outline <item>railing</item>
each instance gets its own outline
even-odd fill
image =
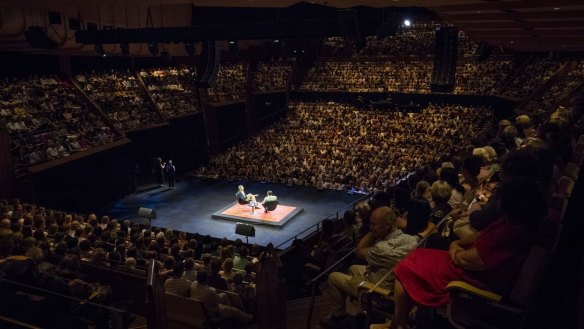
[[[338,268],[338,266],[344,262],[355,254],[356,250],[357,249],[353,248],[339,260],[323,271],[309,282],[312,291],[311,296],[310,305],[307,318],[307,329],[310,329],[313,311],[316,295],[317,283],[319,283],[325,275],[327,276],[332,271]]]
[[[350,251],[339,260],[335,263],[323,271],[317,276],[309,282],[312,288],[312,292],[310,306],[308,313],[307,322],[307,329],[310,329],[313,311],[315,300],[316,295],[317,283],[321,281],[324,276],[329,274],[332,271],[338,268],[339,265],[341,264],[355,253],[356,249],[354,248]],[[418,242],[412,250],[421,247],[419,246],[424,246],[431,234],[442,229],[443,225],[447,225],[450,217],[450,213],[448,213],[436,226],[434,230],[429,234]],[[368,305],[371,305],[371,293],[375,291],[393,272],[393,267],[389,272],[384,275],[381,279],[374,283],[374,284],[371,288],[367,290],[368,301]],[[358,300],[361,301],[361,298]]]
[[[274,248],[279,249],[281,247],[290,243],[291,241],[296,240],[300,237],[304,236],[306,232],[313,231],[316,227],[316,233],[320,231],[320,227],[322,222],[326,219],[330,219],[333,217],[338,220],[339,218],[339,210],[327,215],[327,216],[317,223],[307,228],[281,243]],[[369,198],[371,194],[367,194],[340,209],[341,211],[350,207],[354,208],[355,205]]]
[[[126,310],[110,306],[94,303],[87,299],[81,299],[33,286],[3,278],[0,281],[3,289],[11,288],[19,291],[23,291],[25,295],[42,299],[46,297],[56,297],[62,300],[62,302],[67,307],[77,304],[79,308],[89,306],[97,308],[100,312],[104,312],[104,317],[101,321],[84,317],[81,315],[75,315],[73,309],[70,314],[58,314],[59,319],[70,316],[82,321],[92,323],[96,329],[98,328],[124,329],[129,327],[129,312]],[[38,326],[45,327],[44,323],[28,323],[26,319],[16,319],[6,314],[2,314],[2,320],[7,322],[16,323],[21,323],[30,328],[35,328]],[[43,314],[43,319],[48,319],[49,315],[45,317]],[[112,319],[119,319],[119,321],[112,321]],[[35,309],[30,309],[31,313]],[[55,316],[55,314],[50,315]]]

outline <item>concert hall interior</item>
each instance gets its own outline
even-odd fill
[[[166,329],[177,328],[395,328],[584,328],[584,190],[579,172],[584,160],[584,2],[573,0],[330,0],[326,2],[287,0],[121,0],[115,1],[29,0],[0,3],[0,328]]]

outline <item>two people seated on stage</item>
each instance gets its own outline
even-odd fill
[[[263,199],[262,203],[261,203],[264,208],[265,213],[266,212],[275,210],[278,204],[278,200],[277,196],[273,195],[273,192],[270,190],[267,191],[267,196]]]
[[[256,203],[256,196],[258,195],[249,194],[245,194],[244,187],[243,185],[239,185],[238,188],[238,192],[236,193],[236,197],[238,201],[239,204],[248,204],[251,202]]]

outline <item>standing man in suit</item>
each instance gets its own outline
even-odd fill
[[[175,183],[176,179],[175,175],[176,173],[176,169],[172,161],[173,160],[169,160],[167,165],[165,167],[167,180],[168,180],[170,190],[175,188]]]
[[[266,207],[266,202],[276,201],[278,200],[277,196],[273,195],[273,192],[270,190],[267,191],[267,196],[263,199],[262,203],[261,203],[264,208],[264,209],[267,214],[268,210]]]
[[[246,204],[250,202],[251,201],[256,202],[255,195],[251,194],[245,194],[244,187],[243,185],[239,185],[238,187],[238,191],[236,194],[236,199],[237,197],[239,203],[242,204]]]

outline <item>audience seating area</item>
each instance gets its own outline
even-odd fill
[[[365,225],[373,210],[381,206],[389,205],[398,209],[398,214],[407,211],[404,224],[395,224],[408,234],[413,234],[419,231],[411,231],[410,225],[423,231],[415,235],[420,239],[416,248],[448,249],[450,242],[468,237],[489,227],[474,227],[478,222],[476,218],[490,218],[493,222],[500,214],[489,213],[488,208],[502,199],[501,190],[510,179],[537,181],[540,188],[536,192],[549,209],[547,215],[542,215],[541,222],[536,222],[540,232],[517,270],[517,278],[506,293],[484,286],[489,279],[483,279],[481,285],[464,281],[452,281],[445,288],[450,295],[448,303],[437,307],[418,305],[415,312],[404,315],[410,325],[448,327],[443,321],[448,321],[456,328],[479,327],[501,328],[506,327],[529,327],[535,325],[534,319],[543,319],[535,313],[542,308],[543,283],[547,278],[553,258],[560,257],[556,253],[562,233],[568,203],[575,203],[574,207],[581,207],[570,194],[561,195],[561,181],[570,181],[574,185],[579,178],[579,164],[584,136],[577,139],[572,127],[582,116],[581,102],[568,111],[553,112],[538,129],[521,129],[523,138],[515,138],[505,149],[499,149],[498,144],[507,133],[501,133],[489,140],[477,141],[454,156],[444,158],[445,162],[429,165],[409,176],[407,180],[388,190],[388,195],[377,194],[369,204],[356,206],[357,228]],[[353,299],[366,317],[342,317],[336,313],[320,321],[321,327],[349,326],[360,327],[374,322],[381,328],[389,328],[392,322],[400,323],[398,304],[402,308],[403,293],[382,287],[385,280],[398,281],[393,276],[393,266],[389,272],[376,282],[363,281],[356,287],[358,294]],[[323,270],[322,274],[329,274],[327,282],[316,282],[328,299],[327,289],[335,288],[346,296],[354,294],[338,283],[339,275],[331,272],[340,270],[346,275],[352,275],[353,267],[347,269],[348,265],[346,261]],[[444,184],[445,177],[440,173],[450,168],[459,174],[458,165],[463,158],[462,175],[454,178],[453,184],[460,184],[461,190],[452,186],[448,196],[448,210],[439,204],[441,198],[435,190],[435,184]],[[525,127],[523,116],[518,116],[513,124],[505,119],[500,123],[500,127]],[[535,163],[522,162],[521,167],[510,167],[514,157],[530,157]],[[467,164],[477,157],[481,160],[474,174],[469,175]],[[506,171],[505,177],[485,176],[486,172],[497,173],[500,165]],[[420,218],[420,209],[415,208],[420,202],[428,204],[427,213]],[[566,140],[570,145],[573,152],[557,153]],[[522,204],[513,204],[525,211],[534,205],[527,200]],[[433,275],[430,270],[419,273],[425,287],[427,276]],[[488,155],[488,148],[497,148],[496,159]],[[430,294],[435,294],[435,286],[429,286],[423,290]],[[435,242],[446,238],[449,242],[442,246]],[[546,173],[534,171],[530,168],[545,169]],[[460,230],[463,225],[470,226],[472,230]],[[434,274],[443,273],[444,269],[436,268]],[[552,128],[557,135],[552,137],[548,133]],[[553,160],[549,156],[546,152],[554,152]],[[333,299],[331,303],[336,306],[338,302]],[[426,252],[422,250],[415,255]]]
[[[314,91],[382,92],[419,93],[430,93],[430,84],[433,65],[431,61],[346,61],[321,61],[314,63],[301,87],[301,90]]]
[[[253,90],[256,91],[263,92],[275,90],[285,90],[287,86],[288,80],[292,70],[293,62],[289,61],[284,61],[280,62],[258,62],[257,72],[255,72]]]
[[[483,62],[477,62],[473,59],[469,59],[458,63],[456,69],[456,81],[454,93],[459,94],[488,95],[493,95],[497,94],[502,85],[506,80],[509,74],[513,69],[513,62],[508,59],[498,59],[492,58]]]
[[[162,119],[132,73],[116,71],[112,71],[108,73],[97,73],[93,72],[75,76],[75,80],[86,94],[93,99],[103,112],[107,114],[117,128],[124,131],[142,128],[154,125],[161,122]]]
[[[55,77],[32,77],[17,79],[4,79],[0,81],[0,129],[6,130],[10,135],[13,162],[18,166],[32,165],[51,160],[68,156],[74,153],[113,141],[115,134],[101,117],[93,112],[91,105],[78,96],[77,92],[68,82]]]
[[[413,58],[427,57],[431,58],[434,54],[435,42],[435,32],[437,24],[434,22],[425,22],[421,23],[415,22],[410,26],[400,25],[396,34],[392,36],[381,38],[374,36],[367,36],[365,47],[357,53],[357,57],[415,57]]]
[[[260,132],[246,141],[211,159],[210,167],[199,170],[200,175],[230,179],[244,179],[258,181],[268,181],[333,189],[347,189],[354,187],[366,193],[388,188],[411,171],[461,147],[461,142],[486,133],[493,115],[489,109],[458,106],[448,106],[430,105],[419,113],[381,110],[363,110],[349,104],[332,102],[324,103],[296,102],[290,104],[290,113],[285,120]],[[243,169],[231,165],[245,156],[247,166]],[[249,144],[255,145],[250,151]]]
[[[210,237],[158,228],[152,229],[125,221],[121,223],[106,216],[99,218],[94,214],[84,215],[46,209],[32,204],[21,203],[16,199],[11,202],[0,200],[0,259],[16,255],[23,261],[34,260],[29,277],[18,277],[21,266],[15,266],[14,259],[8,258],[0,263],[0,270],[3,278],[13,279],[17,277],[19,283],[28,285],[32,289],[43,289],[50,293],[58,293],[72,298],[89,299],[93,288],[101,286],[112,291],[100,303],[117,307],[124,305],[125,310],[146,318],[153,316],[149,310],[146,283],[147,265],[155,262],[160,284],[165,286],[167,293],[182,295],[188,297],[188,287],[200,271],[208,271],[208,285],[224,291],[232,297],[238,296],[239,306],[242,312],[255,313],[255,282],[254,264],[260,255],[260,246],[252,245],[250,249],[239,240],[234,241],[214,239]],[[64,316],[78,317],[76,307],[61,309]],[[181,286],[176,283],[179,278],[185,283],[187,295],[177,292]],[[104,314],[107,324],[110,314]],[[180,269],[175,268],[180,263]]]
[[[513,79],[507,87],[504,92],[505,95],[513,97],[522,98],[529,96],[529,93],[534,91],[536,87],[545,83],[560,68],[563,62],[551,55],[547,56],[537,56],[529,62],[521,72],[513,78]]]
[[[210,88],[205,90],[205,101],[208,103],[219,103],[245,100],[245,93],[248,70],[248,63],[242,63],[224,63],[219,66],[217,75]]]
[[[444,317],[457,327],[485,326],[485,320],[511,320],[495,326],[524,325],[537,316],[537,304],[544,290],[540,284],[549,268],[568,217],[579,203],[584,145],[582,133],[582,88],[584,84],[584,61],[575,62],[569,71],[561,72],[564,62],[552,56],[534,56],[522,67],[500,53],[480,62],[473,56],[479,45],[460,31],[455,94],[484,96],[500,93],[523,100],[517,111],[530,114],[502,120],[493,128],[495,111],[489,107],[431,103],[420,108],[379,108],[339,101],[336,92],[430,94],[435,23],[401,27],[395,36],[387,38],[368,37],[365,47],[352,58],[320,58],[308,72],[300,89],[309,92],[331,92],[325,100],[312,101],[303,93],[291,97],[287,116],[210,159],[209,164],[198,169],[198,176],[233,180],[241,179],[361,192],[372,197],[344,213],[341,220],[324,219],[310,238],[296,240],[285,254],[287,263],[273,267],[274,276],[288,279],[288,295],[306,294],[307,281],[322,292],[337,313],[322,320],[323,328],[360,327],[347,318],[330,291],[344,274],[351,273],[350,287],[338,294],[359,302],[367,324],[391,319],[395,323],[430,327]],[[163,316],[168,327],[212,327],[245,328],[263,314],[258,315],[262,261],[280,262],[272,246],[265,247],[165,228],[150,227],[103,216],[48,209],[32,203],[0,199],[0,302],[0,315],[35,321],[42,328],[44,319],[14,313],[13,298],[32,309],[48,310],[46,318],[64,323],[66,327],[127,328],[132,318],[117,319],[117,311],[151,319]],[[170,118],[200,112],[194,70],[183,68],[142,70],[137,75],[115,71],[77,75],[72,83],[51,77],[0,80],[0,127],[9,133],[15,163],[22,167],[59,158],[114,141],[116,135],[108,125],[122,132],[149,127]],[[409,293],[400,282],[409,274],[399,271],[417,261],[408,257],[437,249],[450,265],[468,269],[455,257],[468,246],[454,241],[477,239],[495,223],[508,223],[537,209],[534,218],[541,219],[532,229],[547,233],[525,237],[526,252],[516,254],[516,275],[510,291],[491,291],[493,281],[452,282],[443,287],[448,295],[446,302],[406,309]],[[210,88],[200,91],[204,103],[243,102],[251,93],[286,89],[294,62],[259,62],[255,73],[247,62],[222,63]],[[371,244],[400,235],[403,245],[388,243],[391,252],[403,246],[402,254],[391,255],[391,264],[378,264],[358,241]],[[376,268],[387,266],[385,274],[364,281],[349,265],[366,262]],[[379,207],[390,207],[396,214],[389,224],[379,225]],[[509,187],[526,186],[536,198],[525,201]],[[159,296],[146,289],[152,278],[163,293]],[[508,234],[493,240],[510,249]],[[441,272],[438,267],[419,274],[421,279]],[[567,106],[566,98],[578,94],[580,99]],[[10,287],[12,278],[25,288]],[[375,306],[382,305],[382,313],[372,312]],[[329,38],[329,42],[344,42],[343,38]],[[493,316],[505,309],[505,317]]]
[[[462,60],[470,58],[474,55],[479,45],[479,43],[472,39],[465,33],[459,30],[458,35],[458,56],[459,60]]]
[[[584,61],[580,61],[576,68],[561,78],[554,84],[539,94],[525,102],[518,107],[518,110],[532,113],[536,116],[541,116],[546,114],[555,106],[560,106],[558,103],[571,94],[584,84]]]
[[[196,77],[196,73],[192,68],[182,67],[173,67],[171,68],[160,68],[140,71],[139,74],[143,80],[149,92],[163,114],[167,117],[175,117],[198,112],[199,108],[197,91],[195,87]]]

